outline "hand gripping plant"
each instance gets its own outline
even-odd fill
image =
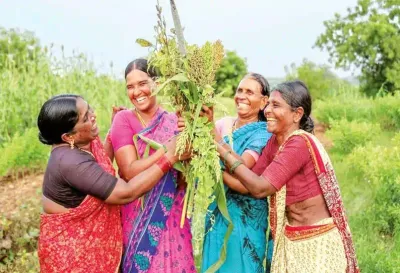
[[[137,43],[145,47],[150,47],[149,63],[158,70],[162,76],[158,79],[159,86],[155,94],[162,90],[165,96],[170,98],[172,104],[181,114],[185,119],[185,129],[177,138],[177,153],[181,155],[189,144],[193,150],[193,158],[184,164],[183,173],[187,182],[187,187],[181,221],[182,228],[185,217],[191,218],[191,225],[193,240],[193,249],[197,267],[200,268],[203,243],[205,232],[205,221],[209,206],[215,200],[218,208],[229,223],[231,222],[226,206],[226,201],[218,155],[212,134],[214,124],[209,122],[207,118],[199,116],[203,105],[213,106],[217,103],[213,87],[216,71],[219,67],[224,55],[224,48],[220,41],[212,43],[208,42],[200,47],[196,45],[187,45],[184,40],[183,31],[174,0],[170,0],[175,29],[171,29],[171,33],[167,34],[166,23],[162,15],[162,9],[158,2],[156,7],[158,19],[155,27],[156,41],[155,45],[143,39],[137,39]],[[233,228],[232,224],[230,224],[227,232],[219,261],[207,271],[212,273],[224,262],[226,254],[225,250],[227,240]]]

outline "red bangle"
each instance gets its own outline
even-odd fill
[[[168,172],[172,167],[172,165],[171,163],[165,155],[164,155],[156,162],[157,166],[161,169],[164,174]]]

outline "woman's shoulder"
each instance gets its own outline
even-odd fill
[[[114,121],[119,120],[119,121],[121,120],[125,120],[134,118],[133,110],[131,109],[125,109],[120,111],[115,114]]]
[[[215,125],[219,133],[223,136],[228,134],[231,133],[232,127],[234,122],[236,118],[234,117],[228,116],[220,119],[215,122]]]

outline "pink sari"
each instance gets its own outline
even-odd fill
[[[122,260],[122,269],[123,273],[168,272],[172,273],[179,272],[196,272],[193,259],[190,226],[187,220],[181,230],[179,226],[183,206],[184,188],[175,186],[177,175],[175,171],[169,171],[157,184],[153,189],[144,196],[144,206],[142,210],[141,200],[137,200],[122,207],[122,217],[124,252],[124,256]],[[177,116],[159,109],[148,127],[142,129],[139,121],[134,113],[125,112],[125,119],[129,122],[118,125],[113,128],[111,134],[116,130],[128,129],[132,139],[137,133],[159,143],[164,143],[175,134],[177,127]],[[136,147],[139,157],[145,156],[147,144],[139,138]],[[150,150],[150,155],[155,151]],[[119,130],[118,134],[123,133]],[[117,137],[113,134],[112,138]]]

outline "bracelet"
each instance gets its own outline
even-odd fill
[[[156,164],[161,170],[164,174],[168,172],[172,167],[172,165],[171,163],[165,155],[163,155],[157,162]]]
[[[216,143],[220,145],[226,144],[226,143],[224,139],[225,138],[222,138]]]
[[[231,151],[229,150],[225,152],[223,156],[223,161],[226,166],[226,159],[229,153],[230,155],[231,153]]]
[[[238,160],[234,162],[231,167],[229,171],[230,171],[230,174],[233,174],[236,168],[242,164],[243,164],[243,162],[239,160]]]

